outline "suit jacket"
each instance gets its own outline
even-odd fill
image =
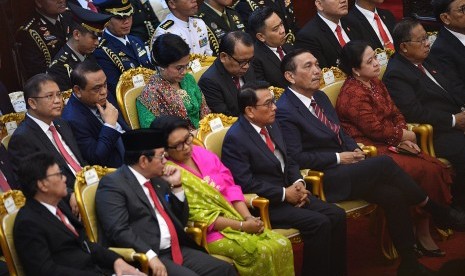
[[[443,75],[450,80],[457,91],[461,91],[460,96],[461,104],[465,103],[465,78],[464,80],[465,72],[465,46],[449,31],[443,27],[440,31],[431,49],[429,56],[431,60],[440,71],[446,73]]]
[[[276,147],[283,155],[285,167],[283,172],[279,161],[276,157],[269,149],[266,144],[247,119],[241,115],[236,123],[231,126],[226,135],[223,143],[222,152],[222,161],[226,167],[230,169],[236,183],[240,185],[244,193],[255,193],[270,200],[271,205],[282,204],[283,188],[290,186],[297,180],[302,178],[297,165],[286,153],[287,149],[282,136],[281,131],[277,123],[274,123],[267,127],[268,132]]]
[[[98,165],[116,168],[121,166],[123,162],[124,152],[124,146],[121,137],[121,133],[115,129],[104,125],[92,112],[90,108],[76,98],[73,93],[63,111],[62,118],[67,121],[71,128],[83,157],[92,165]],[[120,115],[118,121],[123,128],[126,125]]]
[[[295,48],[302,48],[310,50],[311,52],[317,59],[321,68],[329,67],[338,65],[340,56],[342,49],[339,42],[333,32],[326,23],[322,20],[318,14],[316,14],[313,19],[308,22],[297,34],[296,37]],[[351,30],[357,27],[350,26],[350,22],[341,17],[341,26],[351,40],[363,39],[356,33]]]
[[[358,26],[351,31],[356,32],[362,38],[370,44],[373,49],[379,48],[383,49],[384,47],[383,43],[380,40],[375,31],[370,24],[367,19],[360,11],[357,7],[353,6],[345,18],[348,22],[349,21],[351,26]],[[392,32],[396,23],[394,15],[388,10],[381,9],[377,8],[377,12],[381,20],[386,26],[389,33],[393,33]]]
[[[27,114],[24,120],[15,131],[10,140],[8,150],[11,154],[14,171],[17,171],[24,158],[34,153],[42,151],[53,154],[57,162],[67,179],[68,194],[74,192],[74,187],[75,177],[68,165],[63,157],[37,123],[31,119]],[[81,165],[82,166],[88,165],[82,157],[79,148],[68,123],[61,119],[54,120],[54,125]]]
[[[160,244],[160,231],[155,212],[141,186],[134,175],[130,170],[127,165],[123,165],[117,171],[102,178],[96,193],[96,209],[100,224],[103,230],[99,232],[99,239],[105,245],[134,248],[138,252],[146,252],[151,249],[158,255]],[[184,227],[187,223],[189,209],[188,208],[187,199],[183,202],[179,201],[170,191],[169,184],[160,178],[152,178],[151,182],[161,203],[175,226],[180,244],[198,249],[201,249],[192,240],[187,237],[184,231]]]
[[[433,125],[434,131],[434,143],[435,149],[439,156],[449,156],[459,152],[465,147],[463,130],[461,131],[452,127],[452,115],[461,112],[461,103],[458,97],[460,91],[455,91],[454,88],[442,74],[427,60],[423,64],[441,86],[439,86],[423,73],[411,62],[399,54],[395,54],[389,61],[387,68],[383,77],[383,81],[387,88],[391,97],[408,122],[425,123]]]
[[[257,80],[263,80],[268,82],[272,85],[277,87],[284,88],[288,85],[286,80],[283,74],[280,69],[281,61],[273,52],[267,45],[257,40],[255,44],[254,53],[255,54],[254,59],[252,63]],[[282,47],[284,52],[286,53],[292,50],[292,45],[288,44],[284,44]]]
[[[10,99],[8,95],[9,94],[7,89],[1,81],[0,82],[0,112],[3,114],[13,113],[14,111],[14,109],[11,103]]]
[[[201,77],[198,84],[204,94],[208,106],[213,113],[222,113],[229,116],[239,116],[238,97],[238,91],[232,79],[232,77],[226,70],[218,57],[214,62]],[[246,73],[242,78],[245,83],[255,80],[255,74],[251,65]]]
[[[14,225],[14,241],[19,258],[27,275],[68,276],[94,276],[106,274],[113,270],[113,264],[120,256],[97,244],[90,242],[85,235],[85,231],[82,225],[72,214],[67,205],[61,202],[58,206],[79,234],[78,238],[55,216],[44,206],[39,202],[32,198],[28,198],[24,207],[19,210]]]
[[[131,29],[131,34],[141,39],[146,44],[150,43],[150,40],[156,29],[160,23],[160,22],[156,15],[149,1],[134,0],[130,0],[131,4],[134,7],[133,22]]]
[[[19,189],[19,183],[16,174],[14,173],[12,165],[10,159],[11,158],[9,153],[2,144],[1,146],[0,144],[0,169],[3,174],[7,180],[8,183],[12,190],[13,189]]]
[[[283,135],[287,146],[289,155],[296,161],[301,169],[313,169],[325,172],[325,188],[328,200],[332,202],[347,199],[350,194],[351,180],[349,176],[350,166],[338,165],[335,152],[352,151],[358,148],[356,142],[341,129],[339,135],[342,143],[340,144],[335,133],[325,125],[315,116],[308,109],[288,88],[277,102],[277,110],[276,117],[283,131]],[[327,96],[321,91],[317,91],[313,96],[319,107],[323,109],[326,116],[332,122],[340,125],[337,115]]]

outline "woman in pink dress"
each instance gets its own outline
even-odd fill
[[[452,182],[451,171],[437,159],[423,153],[414,156],[396,153],[390,150],[400,145],[406,146],[415,151],[421,152],[416,142],[416,136],[414,132],[407,129],[407,124],[404,117],[393,103],[385,86],[378,77],[380,73],[380,65],[373,50],[366,42],[352,41],[345,45],[342,51],[340,68],[348,76],[337,99],[336,110],[344,130],[359,143],[376,146],[379,154],[385,154],[391,156],[395,162],[409,174],[426,192],[430,198],[443,204],[451,204],[450,186]],[[438,247],[432,238],[429,229],[429,217],[424,214],[418,214],[416,218],[415,229],[417,240],[417,252],[422,255],[438,257],[446,255]]]

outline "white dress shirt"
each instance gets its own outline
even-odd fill
[[[339,40],[336,33],[336,27],[339,25],[341,28],[341,33],[346,43],[350,41],[350,38],[349,38],[341,24],[340,19],[337,24],[325,18],[325,17],[318,13],[318,15],[328,26],[331,30],[338,41],[340,41]]]
[[[376,10],[375,8],[375,12],[370,11],[363,8],[356,4],[355,5],[355,6],[365,17],[366,18],[377,35],[382,45],[386,44],[385,43],[381,37],[378,26],[374,17],[375,13],[379,15]],[[388,36],[390,42],[393,43],[393,40],[391,35],[387,27],[384,23],[380,16],[380,21],[385,31]]]
[[[446,27],[446,31],[447,30],[452,33],[456,38],[457,36],[457,40],[458,38],[459,40],[465,47],[465,34],[459,33],[451,30]]]

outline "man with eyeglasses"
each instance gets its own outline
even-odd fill
[[[63,102],[62,93],[53,78],[47,74],[38,74],[27,81],[24,87],[24,97],[28,108],[24,121],[18,127],[13,134],[9,143],[8,151],[10,152],[14,169],[16,173],[25,158],[34,153],[40,151],[45,151],[53,154],[67,179],[66,181],[68,189],[67,201],[71,207],[74,215],[78,216],[79,212],[74,193],[74,188],[75,176],[87,163],[82,157],[71,129],[67,122],[60,118],[63,108]]]
[[[232,276],[236,274],[233,266],[209,255],[187,237],[184,228],[187,223],[189,209],[181,181],[181,170],[175,166],[166,165],[165,151],[166,141],[162,131],[151,129],[139,129],[126,132],[122,136],[123,141],[126,151],[123,165],[117,171],[102,178],[96,193],[96,209],[102,229],[103,243],[108,246],[121,246],[134,248],[138,252],[146,253],[153,276],[157,275],[175,275],[184,276],[191,275]]]
[[[434,64],[443,72],[448,72],[445,75],[461,93],[461,97],[465,103],[465,15],[465,0],[433,0],[431,3],[433,7],[437,20],[443,24],[443,26],[431,48],[430,56]]]
[[[108,89],[113,96],[112,98],[116,99],[116,86],[122,73],[130,68],[142,67],[154,69],[150,59],[149,54],[140,38],[130,35],[134,10],[129,0],[95,0],[94,4],[99,8],[102,13],[112,15],[104,30],[100,44],[93,54],[97,61],[104,71],[107,78]],[[117,106],[117,102],[112,102],[113,105]]]
[[[239,109],[237,97],[242,86],[247,83],[255,80],[255,74],[251,65],[254,55],[254,48],[253,41],[249,34],[242,31],[234,31],[225,35],[221,41],[219,49],[220,52],[218,57],[206,72],[202,76],[199,81],[199,86],[204,94],[207,104],[212,112],[217,113],[222,113],[229,116],[239,116]]]
[[[123,164],[124,148],[120,135],[129,129],[117,109],[108,99],[108,92],[107,88],[106,77],[100,66],[92,60],[87,60],[78,64],[71,74],[71,82],[73,86],[73,93],[64,109],[62,117],[68,122],[72,129],[81,153],[90,165],[98,165],[116,168]]]
[[[276,108],[273,93],[268,89],[269,83],[259,81],[246,84],[239,94],[239,103],[241,114],[238,120],[228,131],[225,137],[222,149],[222,161],[232,172],[235,182],[240,185],[244,193],[255,193],[270,200],[269,212],[272,228],[295,228],[299,230],[304,242],[303,262],[302,275],[346,275],[345,253],[346,235],[346,216],[344,210],[334,205],[323,202],[310,194],[303,179],[298,166],[292,158],[287,154],[288,150],[279,126],[275,120]]]
[[[27,200],[25,206],[18,211],[13,228],[13,239],[18,256],[26,275],[46,276],[59,275],[75,276],[84,275],[146,275],[125,262],[119,255],[96,243],[90,242],[86,236],[84,227],[72,214],[70,209],[62,200],[67,194],[66,178],[53,154],[45,152],[38,152],[27,157],[21,165],[20,172],[22,186],[21,188]]]

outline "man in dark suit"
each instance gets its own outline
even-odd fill
[[[430,56],[435,65],[439,68],[452,83],[458,91],[460,91],[464,103],[465,101],[465,54],[465,22],[463,19],[465,10],[462,2],[454,0],[434,0],[432,3],[435,14],[438,21],[442,22],[443,26],[431,48]]]
[[[393,14],[388,10],[380,9],[375,6],[382,4],[383,0],[357,0],[354,6],[349,12],[345,19],[352,22],[350,25],[359,27],[353,29],[354,32],[358,32],[360,37],[361,37],[369,43],[373,49],[379,48],[383,49],[384,48],[394,50],[393,42],[391,34],[392,31],[396,22]]]
[[[70,36],[67,42],[60,50],[54,58],[50,66],[47,70],[47,73],[55,77],[57,83],[62,91],[65,91],[72,88],[70,78],[72,70],[76,67],[77,64],[87,59],[95,60],[92,54],[99,44],[99,36],[101,36],[104,26],[107,23],[111,16],[96,13],[71,3],[67,3],[73,15],[73,23]]]
[[[340,1],[338,0],[316,0],[315,3],[318,13],[296,34],[295,49],[302,48],[310,50],[317,59],[321,68],[337,66],[339,62],[339,58],[342,48],[348,41],[352,40],[361,39],[357,33],[353,31],[354,27],[350,26],[349,22],[342,17],[348,14],[348,4],[347,0]]]
[[[52,154],[40,152],[27,157],[21,165],[20,172],[23,192],[27,200],[25,206],[20,209],[15,220],[13,231],[14,244],[21,264],[27,275],[70,276],[112,275],[113,271],[118,275],[126,274],[137,275],[145,275],[126,263],[119,255],[87,239],[83,225],[73,216],[69,208],[62,200],[67,195],[66,178]]]
[[[222,161],[232,172],[235,182],[240,184],[242,189],[246,193],[255,193],[270,200],[270,218],[273,228],[298,228],[304,241],[304,251],[302,275],[346,275],[345,257],[346,231],[346,223],[345,212],[337,206],[325,203],[310,195],[303,180],[297,165],[287,154],[287,149],[279,127],[274,121],[276,107],[274,103],[274,98],[268,89],[268,83],[264,82],[249,83],[241,92],[239,96],[239,102],[241,113],[238,121],[230,128],[225,137],[222,150]]]
[[[116,168],[123,164],[124,146],[121,139],[121,135],[124,131],[129,129],[117,109],[107,100],[108,92],[106,85],[106,77],[100,66],[90,59],[78,64],[71,75],[73,87],[73,93],[64,109],[62,118],[68,122],[71,127],[80,150],[85,160],[92,165],[98,165]]]
[[[25,158],[33,153],[40,151],[45,151],[53,154],[67,179],[69,202],[74,214],[78,216],[78,210],[74,194],[74,189],[75,175],[86,163],[82,157],[77,144],[70,127],[65,121],[60,118],[63,108],[63,102],[62,95],[58,86],[52,77],[46,74],[38,74],[28,80],[24,87],[24,97],[27,104],[28,108],[24,121],[20,124],[13,134],[9,143],[8,150],[11,154],[13,166],[16,172]]]
[[[286,53],[292,49],[292,45],[285,43],[286,35],[282,19],[269,7],[264,7],[255,10],[249,18],[249,28],[256,40],[254,50],[255,56],[252,63],[257,80],[261,80],[266,81],[272,85],[278,87],[283,88],[287,87],[287,83],[280,71],[280,64]]]
[[[16,174],[14,173],[12,165],[10,159],[11,158],[9,154],[3,145],[0,145],[0,188],[0,192],[4,192],[9,190],[12,189],[17,189],[20,187],[19,184]]]
[[[112,17],[107,24],[102,36],[99,47],[95,50],[93,54],[97,61],[104,71],[107,78],[108,89],[116,100],[116,87],[121,74],[128,69],[139,67],[154,68],[149,58],[145,45],[140,38],[129,35],[131,29],[134,10],[129,1],[125,0],[100,0],[95,2],[96,6],[100,8],[101,12],[112,15]],[[116,101],[111,104],[117,106]]]
[[[393,100],[408,122],[432,124],[434,130],[433,139],[435,154],[439,157],[444,158],[452,163],[456,176],[451,188],[453,199],[453,205],[465,209],[465,111],[462,95],[465,91],[461,91],[436,68],[431,62],[428,55],[430,46],[426,32],[419,22],[414,20],[403,20],[396,25],[393,32],[394,42],[396,53],[389,61],[383,80]]]
[[[220,44],[220,53],[218,57],[206,72],[201,77],[198,84],[204,94],[207,104],[212,112],[217,113],[222,113],[229,116],[239,116],[239,111],[237,97],[241,87],[246,83],[255,80],[255,75],[251,63],[254,56],[254,49],[252,37],[243,31],[235,31],[229,33],[224,36]]]
[[[289,154],[298,164],[301,169],[315,169],[324,172],[325,196],[329,202],[335,202],[360,198],[379,205],[384,210],[390,235],[394,244],[402,259],[401,263],[398,269],[398,275],[430,275],[426,269],[418,263],[413,251],[415,241],[409,211],[409,206],[419,206],[431,214],[437,226],[442,228],[449,225],[465,230],[465,215],[447,207],[440,206],[428,198],[418,185],[388,156],[381,156],[365,159],[365,155],[353,139],[340,128],[340,124],[336,112],[328,98],[322,91],[318,90],[321,73],[317,60],[308,50],[300,49],[288,54],[282,62],[282,71],[290,85],[277,103],[278,110],[276,116],[283,132]]]
[[[20,66],[24,79],[28,79],[38,73],[44,73],[51,63],[52,59],[66,42],[70,30],[71,20],[71,15],[66,12],[66,0],[49,1],[47,0],[38,0],[33,2],[35,3],[35,12],[32,18],[19,28],[16,34],[16,41],[18,44],[18,50]]]
[[[233,0],[229,0],[225,1],[221,0],[205,0],[200,6],[198,14],[200,18],[204,21],[207,27],[209,40],[211,49],[214,55],[219,55],[219,47],[222,37],[227,33],[231,31],[241,30],[242,31],[246,28],[236,10],[229,7],[233,4]]]
[[[153,275],[219,275],[230,276],[235,275],[234,267],[205,253],[191,240],[186,235],[184,230],[188,217],[188,207],[181,181],[180,170],[174,166],[166,165],[165,152],[166,143],[162,132],[150,129],[140,129],[132,131],[128,131],[122,136],[125,148],[125,164],[115,172],[102,178],[96,194],[96,209],[103,231],[98,231],[106,245],[130,247],[137,251],[146,253]]]

